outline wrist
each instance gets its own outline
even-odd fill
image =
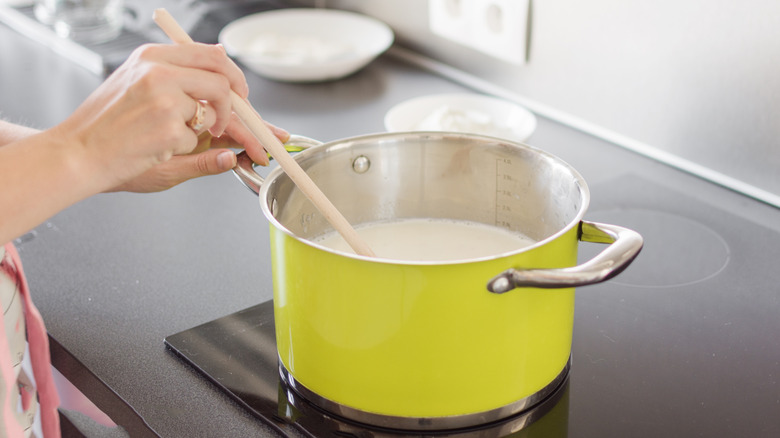
[[[111,177],[104,162],[102,163],[99,154],[86,147],[79,137],[65,127],[59,125],[39,134],[45,138],[47,160],[51,160],[48,169],[55,169],[59,173],[58,178],[65,178],[73,192],[72,194],[79,200],[100,192],[111,185]]]

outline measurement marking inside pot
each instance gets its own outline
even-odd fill
[[[495,225],[507,229],[514,229],[513,224],[513,205],[517,200],[514,195],[516,187],[517,181],[511,173],[513,167],[512,158],[496,158],[496,187],[495,210]]]
[[[494,203],[495,207],[494,212],[494,224],[498,226],[498,205],[499,181],[498,183],[499,175],[499,169],[498,158],[495,165],[495,199]]]

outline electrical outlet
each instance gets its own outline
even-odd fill
[[[435,34],[492,56],[514,64],[524,64],[526,60],[529,0],[429,0],[429,29]]]

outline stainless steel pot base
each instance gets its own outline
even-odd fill
[[[420,436],[420,432],[406,431],[397,428],[367,426],[325,411],[299,395],[283,382],[279,374],[278,355],[276,349],[272,300],[164,338],[166,346],[257,418],[263,421],[277,434],[284,437],[338,437],[345,438],[362,437],[366,438]],[[567,372],[561,374],[558,385],[550,388],[547,397],[535,400],[535,404],[516,414],[494,422],[455,430],[428,430],[423,435],[471,438],[500,438],[520,431],[524,436],[557,437],[563,438],[567,436],[569,408],[569,381]]]
[[[386,415],[369,412],[341,404],[320,396],[297,381],[280,362],[279,371],[282,382],[288,387],[308,401],[330,413],[365,425],[389,429],[420,432],[455,430],[482,426],[513,417],[537,405],[559,389],[568,377],[571,363],[570,359],[561,372],[547,385],[537,392],[508,405],[488,411],[461,415],[441,417],[406,417]]]

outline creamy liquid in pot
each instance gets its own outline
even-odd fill
[[[445,261],[469,259],[495,255],[517,250],[531,245],[536,242],[523,234],[497,227],[474,222],[427,218],[425,219],[408,219],[370,223],[357,226],[356,231],[374,252],[378,258],[409,261]],[[343,252],[355,253],[338,232],[334,231],[312,240],[320,245]]]

